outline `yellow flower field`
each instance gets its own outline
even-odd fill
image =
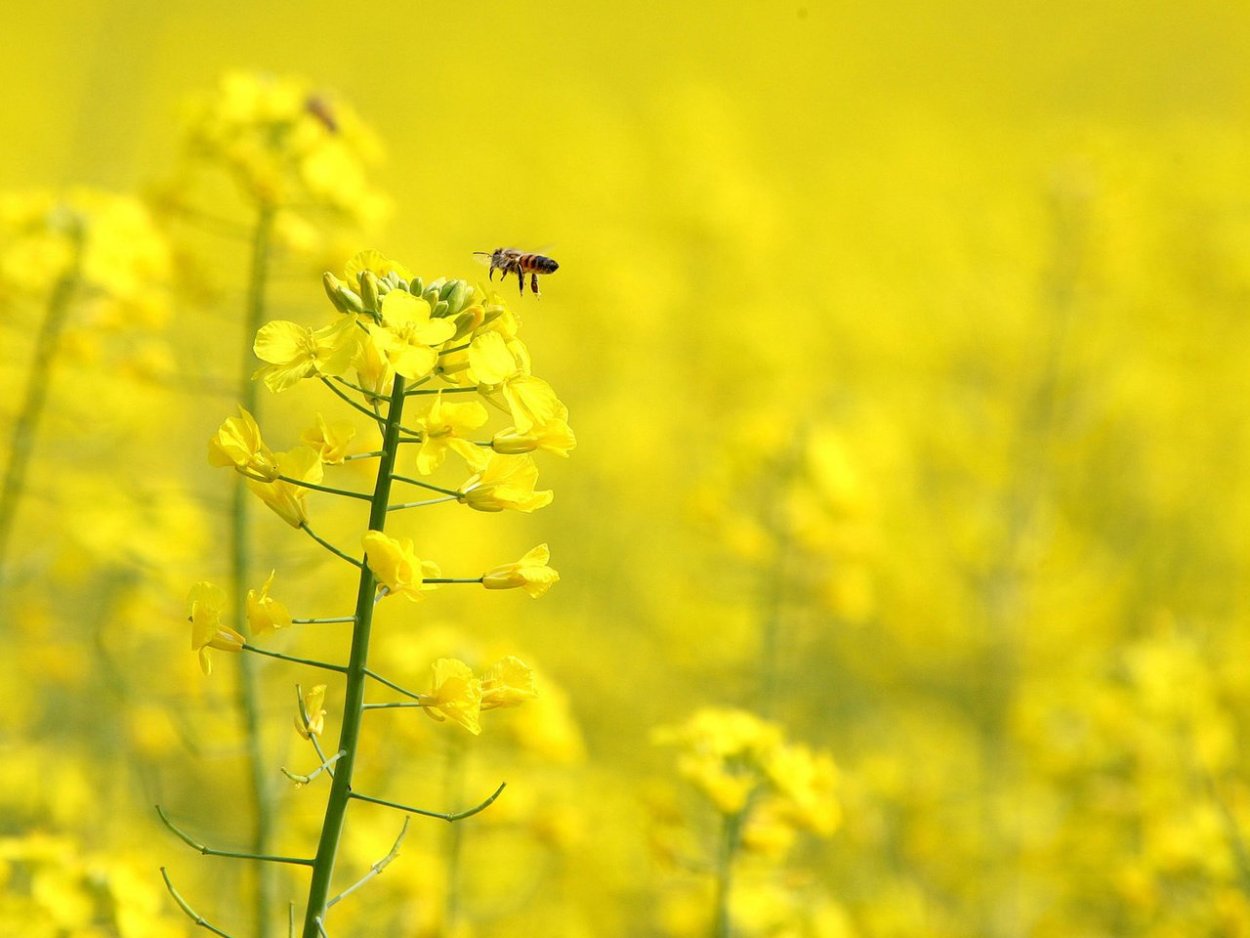
[[[0,330],[0,768],[0,935],[46,938],[258,937],[848,938],[1250,935],[1250,78],[1250,9],[1228,2],[1128,4],[540,4],[98,4],[53,0],[11,12],[0,62]]]

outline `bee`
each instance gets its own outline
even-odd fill
[[[520,293],[524,294],[525,274],[529,273],[532,292],[537,296],[541,296],[538,283],[538,275],[554,273],[559,267],[558,263],[551,258],[537,253],[528,253],[512,248],[499,248],[492,252],[474,252],[475,254],[489,259],[488,279],[493,280],[493,271],[498,268],[501,272],[501,279],[511,274],[517,274]]]

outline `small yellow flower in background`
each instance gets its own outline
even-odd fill
[[[267,205],[302,205],[333,208],[359,224],[376,224],[388,211],[388,201],[368,184],[365,168],[379,158],[381,147],[370,130],[364,126],[351,107],[296,78],[236,71],[226,74],[212,94],[203,96],[194,109],[189,126],[190,155],[193,160],[224,166],[233,174],[249,197]]]
[[[547,544],[542,544],[527,552],[518,562],[501,565],[483,576],[483,586],[488,589],[502,589],[523,588],[533,599],[542,596],[559,578],[558,572],[549,566],[550,554]]]
[[[836,797],[838,774],[832,758],[828,753],[814,753],[807,747],[796,743],[781,746],[769,753],[763,767],[773,785],[784,798],[783,816],[797,826],[825,836],[833,834],[840,824],[841,810]]]
[[[324,706],[327,684],[317,684],[305,693],[303,698],[304,712],[307,716],[307,724],[302,715],[297,714],[295,718],[295,727],[298,733],[305,739],[309,739],[313,736],[320,736],[324,731],[324,720],[326,713]]]
[[[534,488],[538,479],[538,469],[532,458],[528,455],[512,456],[493,454],[484,469],[474,475],[460,487],[460,501],[476,510],[494,512],[508,509],[530,512],[550,504],[554,496],[550,490],[535,492]]]
[[[417,471],[425,476],[435,471],[443,462],[448,451],[458,452],[474,470],[483,468],[490,455],[481,447],[464,438],[461,434],[477,429],[487,422],[489,416],[484,406],[476,401],[461,403],[447,403],[440,392],[425,414],[410,421],[410,426],[422,434],[416,460]]]
[[[274,454],[264,443],[258,426],[253,416],[240,406],[240,417],[227,418],[209,442],[208,460],[210,464],[217,467],[233,466],[241,472],[267,480],[274,480],[280,474]]]
[[[247,483],[250,489],[281,517],[294,527],[299,527],[307,520],[306,503],[308,488],[281,480],[267,483],[249,479]],[[299,446],[289,451],[275,455],[280,475],[303,482],[320,483],[323,477],[323,469],[320,454],[306,446]]]
[[[405,266],[386,257],[376,250],[370,249],[359,252],[348,261],[344,268],[343,278],[351,288],[356,289],[360,284],[361,275],[368,271],[380,280],[387,279],[391,274],[405,281],[411,280],[411,274]]]
[[[431,306],[425,299],[413,296],[405,291],[397,289],[386,294],[381,303],[382,325],[370,325],[369,330],[371,337],[379,349],[385,353],[391,365],[397,373],[411,379],[421,378],[430,373],[438,362],[438,352],[431,346],[438,346],[450,339],[455,331],[455,323],[445,318],[431,319]]]
[[[246,613],[248,623],[254,634],[258,635],[273,630],[288,627],[291,623],[291,615],[284,604],[272,598],[268,595],[277,571],[272,571],[259,592],[253,589],[248,592],[246,599]]]
[[[267,363],[255,372],[253,377],[263,379],[267,387],[276,393],[288,389],[306,378],[318,375],[342,375],[349,369],[356,355],[360,334],[354,316],[345,316],[317,331],[290,321],[271,321],[258,330],[254,344],[256,357]]]
[[[514,427],[497,432],[492,439],[491,448],[497,453],[513,455],[532,452],[540,449],[566,458],[576,445],[576,440],[572,430],[564,419],[556,419],[546,424],[533,426],[528,432],[523,433]]]
[[[330,465],[341,464],[348,452],[348,448],[357,431],[354,425],[346,421],[327,422],[319,412],[316,416],[316,424],[302,432],[301,442],[318,452],[323,464]]]
[[[482,678],[480,684],[481,697],[480,710],[486,710],[504,707],[518,706],[526,701],[538,697],[534,670],[514,656],[508,656],[493,665]]]
[[[451,720],[475,735],[481,734],[479,716],[482,705],[482,682],[474,676],[468,665],[456,659],[443,658],[436,660],[433,666],[433,678],[430,692],[422,701],[425,712],[438,721]]]
[[[441,575],[439,567],[431,561],[422,561],[415,555],[413,541],[407,538],[394,539],[381,532],[370,530],[363,536],[362,541],[368,565],[380,582],[386,593],[402,595],[411,601],[421,600],[423,591],[435,589],[435,585],[423,583],[425,578],[437,577]]]
[[[836,831],[841,819],[841,808],[836,796],[837,769],[828,753],[817,753],[803,745],[786,742],[779,726],[744,710],[705,708],[698,711],[683,726],[660,728],[653,735],[654,742],[679,746],[678,771],[710,800],[720,813],[731,816],[748,810],[759,850],[781,849],[789,840],[769,827],[782,824],[828,837]]]
[[[201,669],[205,675],[211,675],[212,667],[209,648],[238,653],[247,640],[238,632],[220,621],[226,606],[226,596],[222,589],[204,580],[194,584],[188,597],[190,621],[192,625],[191,648],[198,652]]]

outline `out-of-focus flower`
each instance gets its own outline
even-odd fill
[[[488,589],[502,589],[523,588],[532,598],[537,598],[547,592],[553,584],[559,580],[559,573],[549,566],[550,554],[548,546],[543,544],[530,550],[517,562],[501,565],[483,576],[483,585]]]
[[[436,564],[430,561],[423,561],[415,555],[413,541],[407,538],[393,539],[382,532],[369,530],[362,539],[368,565],[378,579],[386,594],[403,596],[411,601],[423,599],[423,592],[437,588],[434,584],[425,584],[424,579],[441,576],[441,572]]]
[[[77,187],[64,193],[45,191],[0,194],[0,300],[10,295],[45,296],[66,276],[75,277],[90,293],[91,303],[80,312],[78,322],[108,330],[134,326],[154,328],[165,324],[169,311],[169,289],[173,267],[171,252],[144,205],[133,197]]]
[[[273,630],[288,627],[291,623],[291,616],[285,605],[269,596],[269,591],[277,572],[272,570],[260,591],[253,589],[249,590],[246,599],[246,613],[248,623],[254,634],[258,635]]]
[[[484,710],[517,706],[538,696],[534,671],[520,659],[513,656],[509,656],[495,663],[483,676],[480,683],[481,699],[480,708]]]
[[[221,165],[233,174],[247,196],[264,205],[330,208],[361,225],[375,224],[388,211],[388,202],[368,181],[366,167],[378,160],[382,148],[349,105],[295,78],[237,71],[226,74],[213,93],[204,96],[193,108],[188,130],[188,169],[204,163]]]
[[[190,621],[192,625],[191,649],[198,652],[201,669],[205,675],[211,675],[212,665],[209,648],[239,653],[246,641],[238,631],[220,622],[226,606],[226,596],[222,589],[207,581],[202,581],[193,585],[188,597]]]
[[[554,497],[551,491],[534,491],[538,478],[538,469],[529,455],[511,456],[493,454],[486,466],[460,486],[460,501],[479,511],[493,512],[508,509],[530,512],[550,504]]]

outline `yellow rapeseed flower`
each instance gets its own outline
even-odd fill
[[[327,422],[322,415],[318,412],[315,425],[306,429],[301,435],[301,442],[318,452],[323,463],[327,465],[341,464],[348,452],[348,448],[356,433],[356,427],[347,421]]]
[[[250,413],[240,405],[240,417],[228,417],[209,442],[208,460],[210,464],[218,467],[233,466],[245,475],[271,481],[279,475],[277,461],[272,451],[264,444],[258,424]]]
[[[254,373],[253,378],[261,378],[274,393],[288,389],[306,378],[318,375],[341,375],[351,368],[361,336],[353,316],[345,316],[317,331],[290,321],[275,321],[267,323],[258,330],[254,344],[255,356],[268,363]]]
[[[492,454],[486,466],[463,484],[459,489],[461,502],[476,510],[494,512],[508,509],[530,512],[550,504],[554,496],[550,490],[534,491],[538,478],[538,470],[532,458],[527,455],[511,456]]]
[[[246,612],[248,624],[254,634],[258,635],[273,630],[288,627],[291,623],[291,616],[285,604],[268,596],[277,571],[272,571],[259,592],[254,589],[249,590],[246,599]]]
[[[445,318],[431,318],[431,306],[425,299],[413,296],[403,290],[395,289],[386,294],[381,303],[382,324],[369,326],[370,336],[380,350],[384,352],[395,372],[409,379],[421,378],[430,373],[438,362],[438,353],[434,347],[443,344],[455,333],[455,323]]]
[[[307,724],[299,713],[295,718],[295,727],[297,731],[303,738],[308,739],[312,736],[320,736],[324,731],[324,720],[326,713],[324,707],[327,685],[318,683],[305,693],[303,698],[304,712],[307,717]]]
[[[306,500],[309,489],[295,483],[280,480],[267,483],[249,479],[247,483],[250,489],[281,517],[294,527],[300,527],[307,519]],[[289,451],[275,455],[280,475],[303,482],[320,483],[323,477],[323,468],[320,455],[308,446],[299,446]]]
[[[454,451],[464,458],[471,468],[482,469],[490,456],[483,448],[464,438],[464,434],[480,427],[488,421],[488,414],[482,404],[476,401],[457,403],[445,403],[440,392],[426,412],[410,421],[410,426],[422,434],[416,458],[417,471],[425,476],[435,471],[443,462],[448,451]]]
[[[413,540],[406,538],[394,539],[379,531],[370,530],[365,533],[362,539],[368,565],[380,582],[380,587],[385,593],[402,595],[411,601],[421,600],[423,592],[434,589],[434,585],[424,583],[425,578],[438,577],[442,573],[434,562],[420,560],[414,553]]]
[[[502,565],[485,574],[483,578],[483,585],[488,589],[502,589],[523,588],[532,598],[537,598],[547,592],[553,584],[559,580],[559,573],[549,566],[550,554],[547,544],[541,544],[528,552],[517,562]]]
[[[533,669],[514,656],[508,656],[495,663],[481,679],[481,710],[518,706],[537,697],[536,679]]]
[[[434,662],[432,686],[428,695],[424,695],[422,703],[426,714],[441,722],[449,719],[477,736],[481,731],[479,717],[482,701],[482,682],[474,676],[468,665],[456,659],[442,658]]]
[[[239,653],[246,641],[243,635],[220,621],[226,607],[226,596],[222,589],[206,580],[194,584],[188,597],[189,609],[189,619],[192,625],[191,649],[198,652],[201,669],[205,675],[211,675],[212,665],[209,653],[210,648]]]

